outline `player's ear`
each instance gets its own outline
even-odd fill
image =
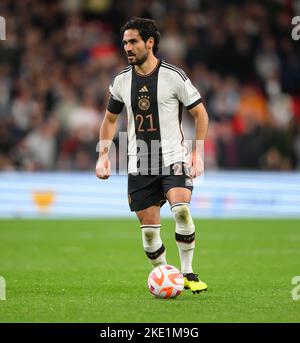
[[[153,49],[154,45],[155,42],[153,37],[152,37],[148,38],[148,39],[146,43],[147,50],[148,49]]]

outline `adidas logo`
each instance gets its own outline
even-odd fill
[[[146,85],[145,85],[138,91],[141,92],[148,92],[148,89]]]

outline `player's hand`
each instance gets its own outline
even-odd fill
[[[96,176],[101,179],[107,179],[110,177],[111,173],[111,164],[107,156],[102,156],[100,157],[99,157],[97,162],[96,165],[95,172],[96,170]]]
[[[192,159],[192,165],[190,171],[191,169],[191,177],[194,178],[195,178],[203,174],[204,170],[204,163],[202,157],[198,154],[193,154]]]

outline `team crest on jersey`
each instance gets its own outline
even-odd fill
[[[148,96],[142,96],[137,98],[139,99],[138,104],[139,109],[143,110],[144,111],[148,110],[150,107],[150,100],[149,102],[150,97]]]

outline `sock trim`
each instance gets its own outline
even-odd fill
[[[192,243],[195,239],[195,232],[191,233],[193,234],[188,235],[184,235],[178,234],[176,231],[175,234],[175,238],[177,242],[186,243]]]
[[[165,248],[163,244],[162,245],[157,251],[156,251],[152,253],[145,251],[146,254],[149,259],[154,260],[156,259],[165,252]]]
[[[153,228],[160,228],[161,226],[161,224],[152,224],[154,225],[150,224],[152,225],[148,224],[150,225],[145,224],[144,225],[140,225],[141,230],[142,229],[146,227]]]
[[[175,203],[172,205],[170,207],[171,210],[176,207],[178,206],[185,205],[189,206],[189,203],[187,202],[177,202],[179,203]]]

